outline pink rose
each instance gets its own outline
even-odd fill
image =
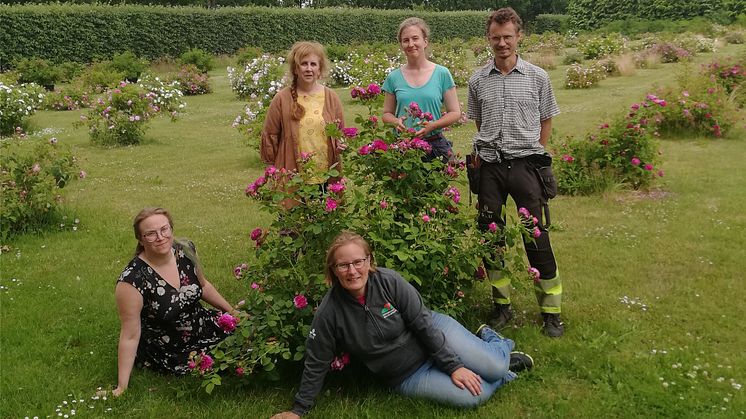
[[[538,282],[540,279],[540,274],[539,270],[533,267],[531,267],[528,269],[528,273],[530,277],[533,281]]]
[[[225,332],[229,333],[235,330],[238,320],[237,318],[227,313],[224,313],[218,318],[217,323]]]
[[[641,164],[641,160],[639,158],[635,157],[633,157],[630,161],[631,165],[635,166],[639,166]]]
[[[531,216],[530,212],[524,207],[520,207],[518,210],[519,214],[524,218],[529,219]]]
[[[325,211],[327,212],[331,212],[337,209],[338,208],[338,204],[336,200],[330,197],[327,197],[325,205]]]
[[[328,187],[331,192],[339,194],[345,190],[345,186],[344,183],[340,182],[331,183]]]
[[[374,83],[372,83],[368,85],[367,89],[367,93],[370,95],[379,95],[381,92],[381,87]]]
[[[371,150],[371,149],[370,145],[366,145],[368,144],[364,145],[358,150],[358,154],[361,155],[366,155],[370,154]]]
[[[308,303],[307,299],[304,295],[300,294],[294,297],[293,302],[296,309],[302,309],[306,307],[307,307]]]
[[[388,150],[388,146],[383,140],[379,139],[375,139],[371,144],[372,149],[375,150],[379,150],[385,152]]]
[[[489,224],[488,228],[490,232],[496,232],[497,230],[497,224],[494,222],[493,222]]]
[[[256,282],[252,282],[251,287],[253,289],[258,289],[260,287]]]
[[[190,370],[192,370],[196,368],[196,364],[195,361],[191,360],[189,360],[187,366]]]
[[[426,223],[431,221],[431,218],[426,214],[425,213],[422,217],[423,222],[427,222]]]
[[[235,370],[236,375],[241,376],[242,376],[246,373],[245,372],[244,368],[240,367],[237,367]]]
[[[643,166],[644,170],[649,171],[653,170],[653,165],[648,163]]]
[[[342,128],[342,132],[345,137],[350,138],[356,137],[358,134],[358,129],[354,127],[352,127]]]
[[[541,231],[538,227],[534,227],[533,232],[533,237],[535,238],[539,238],[541,235]]]
[[[566,154],[565,153],[562,157],[562,160],[569,163],[573,162],[575,160],[573,156]]]
[[[381,209],[387,209],[389,206],[388,202],[384,201],[386,200],[381,200],[379,205]]]
[[[203,372],[212,368],[214,361],[211,356],[203,353],[201,357],[200,367],[200,371]]]

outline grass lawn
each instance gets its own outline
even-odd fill
[[[553,243],[564,282],[563,316],[567,329],[565,337],[553,341],[540,335],[536,303],[528,283],[515,283],[516,322],[505,334],[536,358],[536,369],[498,391],[486,405],[468,412],[395,396],[376,384],[334,376],[320,397],[310,418],[437,417],[573,417],[746,417],[746,336],[738,322],[743,319],[744,287],[741,275],[746,269],[746,160],[745,125],[743,121],[724,139],[684,138],[661,140],[664,176],[654,191],[643,193],[620,190],[603,196],[558,198],[552,201]],[[69,186],[66,193],[70,217],[80,219],[80,227],[13,239],[0,259],[0,417],[57,417],[63,415],[136,418],[265,417],[290,407],[299,377],[291,374],[285,382],[240,384],[229,381],[211,396],[202,392],[197,379],[169,377],[135,369],[126,395],[116,400],[92,399],[97,387],[110,387],[116,382],[116,354],[119,326],[113,295],[115,280],[135,249],[130,220],[141,207],[159,205],[173,211],[176,234],[195,241],[208,276],[229,301],[239,301],[248,285],[232,278],[232,269],[252,248],[248,233],[256,226],[267,225],[272,217],[243,195],[243,188],[264,169],[256,153],[230,124],[243,107],[229,89],[225,70],[211,72],[214,94],[188,98],[188,112],[180,121],[154,120],[142,146],[106,149],[90,143],[85,129],[72,126],[82,112],[40,112],[31,119],[36,129],[53,128],[60,142],[72,144],[88,177]],[[627,77],[610,78],[590,90],[564,90],[564,66],[550,72],[562,114],[554,119],[555,141],[569,135],[581,135],[642,97],[655,84],[673,84],[676,65],[668,64]],[[473,123],[455,130],[450,137],[462,153],[470,148]],[[347,90],[340,89],[349,125],[362,109],[349,103]],[[480,313],[487,309],[489,290],[481,283]],[[727,46],[718,55],[743,54],[744,46]],[[465,87],[458,92],[465,102]],[[697,59],[705,63],[712,54]]]

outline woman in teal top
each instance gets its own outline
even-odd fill
[[[412,17],[405,20],[400,24],[397,38],[406,57],[406,64],[390,73],[383,84],[385,94],[383,114],[383,122],[394,125],[399,132],[413,128],[417,137],[424,139],[432,145],[432,151],[427,159],[444,156],[446,159],[451,156],[451,143],[442,135],[442,130],[458,121],[461,115],[455,84],[449,70],[428,60],[426,51],[429,41],[430,29],[421,18]],[[407,112],[415,102],[415,114],[419,110],[422,114],[422,118],[417,118],[421,124]],[[445,103],[446,113],[441,113],[441,107]]]

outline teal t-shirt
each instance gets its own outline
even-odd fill
[[[429,80],[423,85],[419,87],[411,87],[404,78],[400,69],[396,69],[389,74],[384,82],[382,90],[395,96],[396,100],[396,110],[395,114],[398,118],[406,114],[406,110],[409,106],[411,102],[416,102],[423,112],[430,112],[433,116],[433,120],[437,120],[442,116],[441,109],[443,102],[444,93],[456,85],[448,69],[437,64]],[[415,121],[410,117],[403,123],[408,127],[412,127]],[[437,133],[441,131],[437,130],[432,133]]]

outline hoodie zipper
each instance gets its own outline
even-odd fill
[[[383,339],[383,334],[382,330],[375,319],[367,304],[364,304],[363,306],[368,316],[371,320],[378,332],[381,339]]]

